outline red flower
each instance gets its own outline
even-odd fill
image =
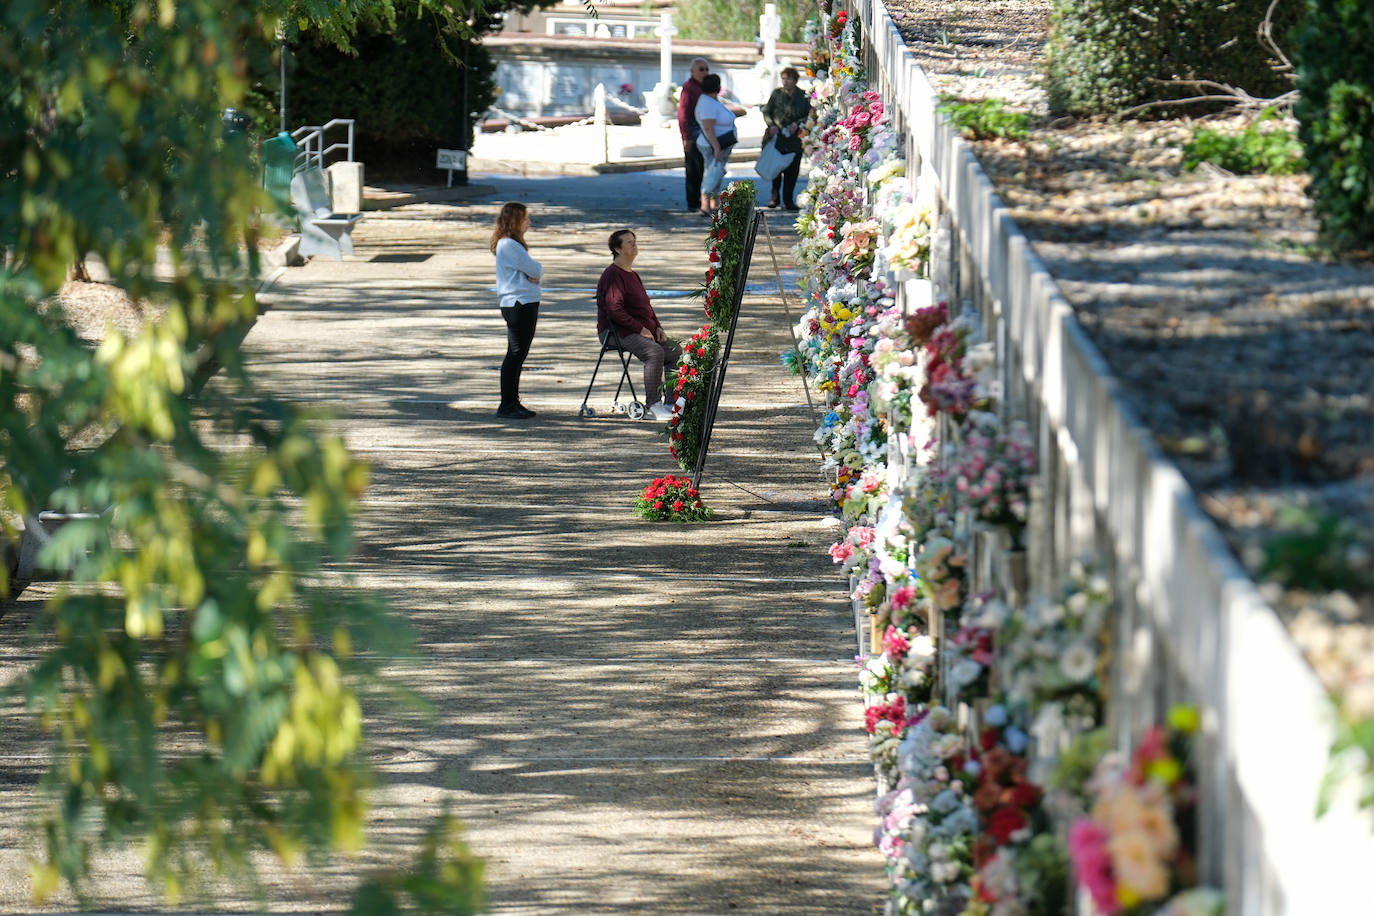
[[[1007,845],[1010,841],[1012,834],[1027,827],[1027,821],[1025,815],[1020,809],[1013,806],[1005,805],[994,810],[988,820],[987,833],[997,841],[999,845]]]
[[[673,504],[674,511],[681,512],[685,507],[685,503],[681,500],[676,500]]]
[[[662,509],[663,504],[661,500],[656,500],[653,504],[653,509]]]
[[[1010,797],[1011,803],[1022,808],[1030,808],[1040,800],[1041,792],[1039,787],[1031,783],[1021,783],[1011,788]]]

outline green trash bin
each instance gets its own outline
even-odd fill
[[[282,131],[276,136],[264,142],[262,148],[264,171],[264,187],[283,213],[288,213],[292,211],[291,196],[291,185],[298,148],[289,133]]]

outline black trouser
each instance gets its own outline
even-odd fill
[[[789,165],[773,179],[771,187],[771,197],[775,200],[780,200],[782,206],[790,208],[795,207],[795,190],[799,175],[801,160],[801,153],[797,153]],[[781,199],[779,195],[780,188],[782,192]]]
[[[510,408],[519,404],[519,388],[521,372],[535,333],[538,316],[539,301],[527,303],[518,302],[512,307],[501,307],[501,313],[507,325],[508,348],[502,364],[500,377],[501,409]]]
[[[694,139],[684,144],[685,186],[687,210],[699,210],[701,206],[701,187],[705,164],[703,154]]]

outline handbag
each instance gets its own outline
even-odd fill
[[[782,153],[777,150],[775,139],[770,139],[762,148],[754,170],[765,180],[772,181],[788,167],[797,155],[796,153]]]

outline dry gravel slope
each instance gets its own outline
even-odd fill
[[[887,8],[938,92],[969,100],[996,98],[1036,116],[1029,141],[977,141],[978,158],[1116,374],[1161,447],[1178,463],[1244,563],[1257,572],[1264,544],[1289,507],[1311,507],[1349,519],[1370,538],[1374,526],[1374,263],[1323,259],[1317,253],[1317,222],[1305,193],[1306,176],[1234,176],[1218,170],[1183,171],[1181,146],[1202,122],[1186,118],[1118,123],[1047,117],[1042,80],[1048,0],[950,3],[892,0]],[[1374,592],[1316,594],[1266,587],[1329,685],[1346,683],[1374,653]],[[1343,560],[1369,569],[1370,544],[1354,544]],[[1242,124],[1235,116],[1215,116],[1208,127]]]

